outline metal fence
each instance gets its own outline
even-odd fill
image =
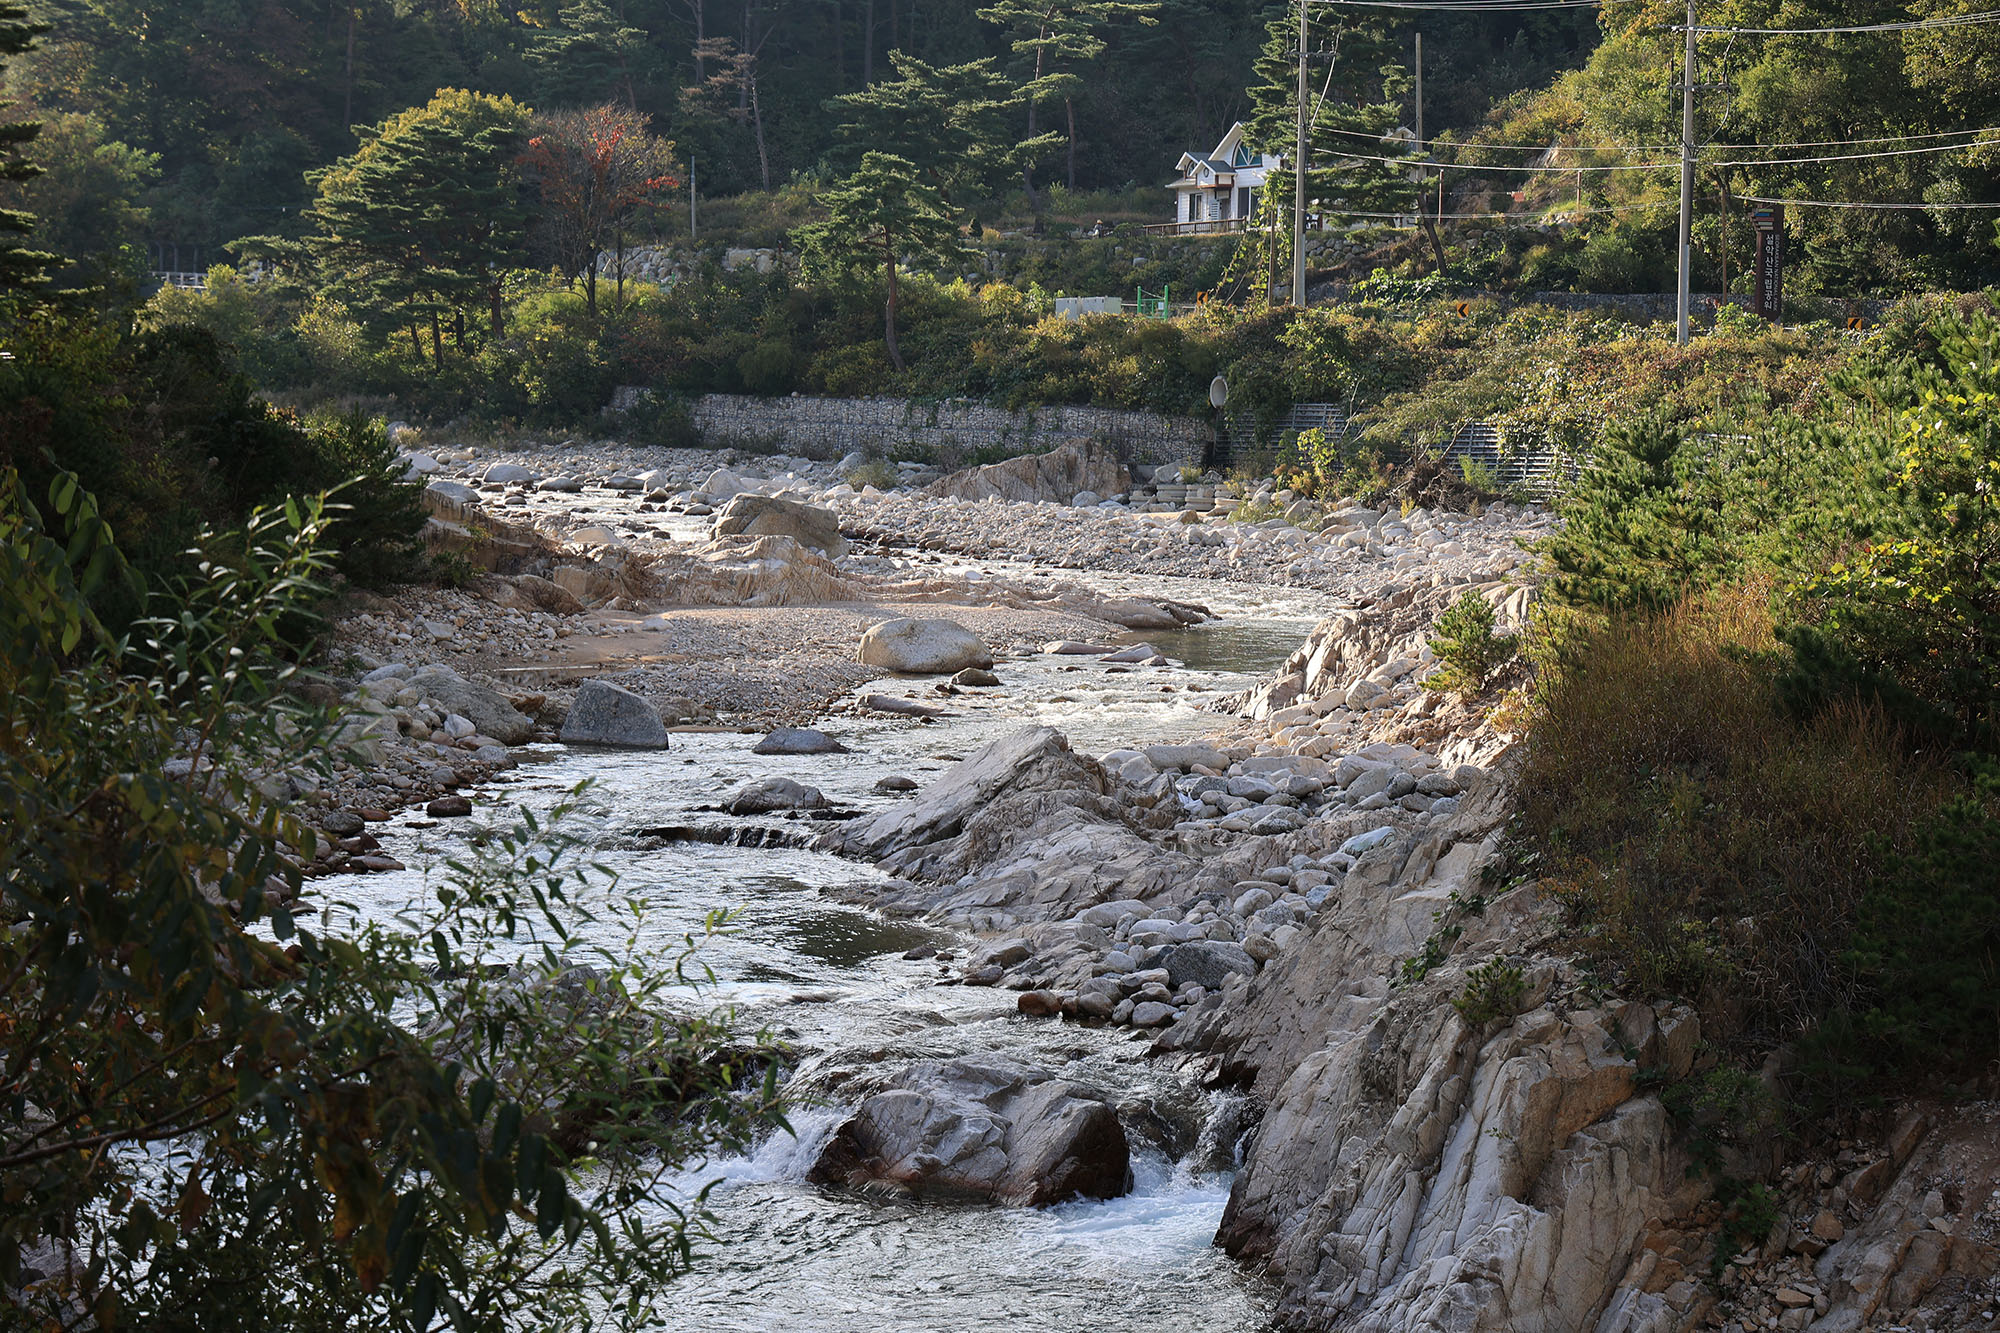
[[[1547,499],[1577,477],[1579,461],[1567,451],[1545,448],[1505,447],[1496,427],[1486,422],[1462,424],[1442,446],[1420,446],[1414,451],[1424,456],[1452,460],[1469,460],[1478,467],[1489,470],[1495,482],[1504,487],[1518,487]],[[1262,428],[1247,414],[1230,414],[1220,432],[1214,465],[1225,467],[1309,429],[1317,429],[1337,441],[1357,426],[1338,403],[1296,403],[1273,426]]]

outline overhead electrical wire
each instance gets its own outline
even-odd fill
[[[1711,167],[1737,167],[1794,165],[1878,159],[1932,153],[1949,152],[1972,148],[2000,146],[2000,139],[1986,139],[1954,144],[1853,154],[1827,155],[1794,158],[1748,159],[1705,162],[1700,165]]]
[[[1678,151],[1679,144],[1617,145],[1545,143],[1536,145],[1487,143],[1474,140],[1421,139],[1400,140],[1417,147],[1475,150],[1509,150],[1535,152],[1625,153]],[[1769,143],[1719,146],[1754,150],[1860,146],[2000,133],[2000,126],[1827,141],[1782,141]],[[1374,132],[1321,127],[1315,132],[1380,142],[1383,136]],[[1945,145],[1940,151],[1972,145]],[[1531,171],[1534,167],[1506,168]]]
[[[1651,0],[1462,0],[1456,3],[1450,0],[1334,0],[1304,0],[1310,4],[1447,12],[1510,12],[1524,10],[1576,9],[1594,9],[1604,5],[1626,3],[1647,3]]]
[[[1309,4],[1436,12],[1470,13],[1568,9],[1593,9],[1620,3],[1647,3],[1651,0],[1303,0]],[[1696,25],[1692,31],[1702,35],[1840,35],[1955,28],[2000,22],[2000,10],[1911,21],[1809,28],[1757,28]],[[1661,30],[1677,32],[1689,31],[1686,25],[1675,25]]]
[[[2000,210],[2000,202],[1938,202],[1934,203],[1908,202],[1829,201],[1825,200],[1768,197],[1749,195],[1736,195],[1737,199],[1744,202],[1782,205],[1787,206],[1897,211],[1980,210]]]
[[[1809,28],[1765,28],[1725,27],[1696,25],[1691,30],[1698,35],[1827,35],[1858,34],[1952,28],[2000,22],[2000,9],[1931,19],[1874,24]],[[1690,30],[1686,25],[1678,25],[1664,30],[1685,33]]]
[[[1508,174],[1527,173],[1547,173],[1561,175],[1589,172],[1649,171],[1681,167],[1679,160],[1642,163],[1565,165],[1493,165],[1441,163],[1414,155],[1377,155],[1334,151],[1330,155],[1340,160],[1362,161],[1421,167],[1437,167],[1454,171]],[[1704,167],[1770,167],[1884,159],[1919,154],[1950,152],[1974,148],[2000,146],[2000,138],[1898,150],[1884,150],[1866,153],[1783,158],[1735,159],[1701,162]]]

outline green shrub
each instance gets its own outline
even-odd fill
[[[1469,1026],[1478,1031],[1494,1020],[1511,1018],[1520,1012],[1520,1003],[1527,987],[1522,968],[1499,958],[1468,971],[1466,984],[1462,992],[1451,1001],[1454,1008]]]
[[[1625,293],[1649,290],[1649,264],[1627,235],[1620,231],[1604,231],[1590,237],[1585,243],[1576,263],[1578,285],[1586,292]]]
[[[746,1151],[757,1132],[782,1124],[773,1043],[670,993],[697,964],[577,944],[595,919],[608,940],[637,938],[637,919],[604,920],[624,899],[595,877],[590,850],[548,825],[498,830],[482,849],[454,857],[412,913],[365,925],[293,908],[315,834],[277,784],[330,780],[335,759],[352,757],[336,719],[306,708],[273,629],[315,595],[327,525],[312,498],[259,514],[227,539],[201,534],[206,558],[182,579],[148,584],[125,565],[108,526],[73,473],[54,479],[46,525],[11,470],[0,469],[0,828],[0,1026],[10,1064],[8,1116],[0,1117],[0,1249],[12,1284],[23,1252],[75,1244],[91,1262],[8,1293],[9,1327],[432,1328],[442,1312],[480,1311],[479,1325],[586,1325],[609,1304],[657,1291],[688,1263],[705,1193],[681,1187],[675,1166]],[[93,611],[105,583],[136,583],[151,612],[141,636],[114,634]]]
[[[1494,496],[1506,494],[1508,489],[1500,480],[1495,466],[1466,455],[1458,459],[1461,477],[1467,485],[1484,494]]]
[[[624,414],[623,425],[625,434],[636,443],[669,448],[696,448],[700,442],[693,420],[692,403],[683,395],[660,389],[652,389],[641,394],[634,406]]]
[[[1517,655],[1519,641],[1516,635],[1494,633],[1494,610],[1485,597],[1476,592],[1466,592],[1436,620],[1437,636],[1428,641],[1431,649],[1443,665],[1422,682],[1426,689],[1472,695],[1481,692],[1495,672]]]
[[[1889,856],[1861,898],[1852,944],[1844,959],[1863,989],[1853,1020],[1854,1054],[1879,1067],[1975,1072],[1989,1067],[2000,1051],[2000,771],[1988,764],[1972,791],[1956,797],[1919,828],[1908,849]]]
[[[749,393],[767,396],[777,396],[789,393],[797,382],[797,357],[789,341],[781,338],[766,338],[758,341],[738,358],[737,367],[744,387]]]
[[[877,459],[866,462],[846,473],[845,481],[857,490],[871,485],[881,490],[891,490],[900,482],[900,471],[887,461]]]
[[[1895,857],[1915,849],[1918,831],[1951,794],[1953,777],[1933,759],[1911,755],[1882,711],[1853,703],[1800,720],[1783,708],[1777,684],[1783,661],[1772,642],[1769,601],[1754,589],[1719,592],[1656,616],[1626,618],[1583,635],[1569,664],[1539,681],[1520,789],[1523,835],[1549,869],[1545,890],[1570,908],[1576,947],[1636,996],[1676,996],[1696,1003],[1718,1040],[1741,1033],[1769,1043],[1792,1038],[1854,1004],[1858,983],[1839,960],[1850,945],[1859,907]]]

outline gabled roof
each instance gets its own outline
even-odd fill
[[[1241,121],[1235,123],[1211,151],[1205,153],[1189,150],[1183,153],[1177,167],[1186,176],[1190,174],[1192,168],[1205,166],[1211,171],[1224,174],[1231,173],[1243,167],[1254,167],[1267,164],[1264,156],[1249,149],[1243,143],[1245,127]]]

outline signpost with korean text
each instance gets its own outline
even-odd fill
[[[1783,207],[1778,204],[1764,204],[1753,208],[1750,215],[1756,238],[1753,291],[1756,313],[1774,322],[1782,317],[1782,275],[1784,246]]]

